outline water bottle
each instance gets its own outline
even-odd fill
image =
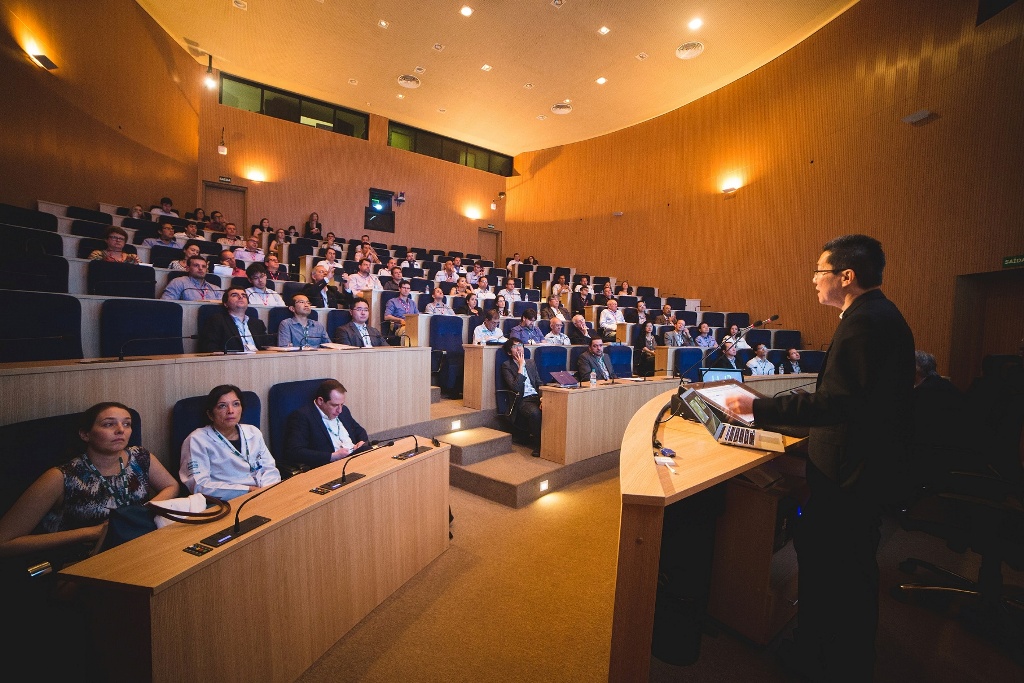
[[[307,348],[308,344],[308,329],[309,325],[307,321],[307,324],[303,328],[303,335],[301,344],[300,349]]]
[[[590,380],[589,382],[591,388],[596,387],[597,383],[597,376],[596,371],[592,371],[590,374]]]

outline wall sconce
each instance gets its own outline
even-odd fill
[[[496,210],[498,201],[504,200],[507,194],[503,191],[500,191],[498,194],[496,199],[492,201],[490,206],[491,210]]]
[[[496,200],[494,201],[492,201],[490,205],[491,210],[496,210],[497,206]]]
[[[208,54],[208,67],[205,78],[205,83],[208,89],[215,89],[217,85],[217,82],[214,76],[212,66],[212,54]]]
[[[730,186],[722,189],[723,194],[727,199],[733,197],[737,191],[737,187]]]
[[[227,147],[226,147],[224,138],[225,128],[222,127],[222,134],[221,138],[222,138],[217,150],[220,155],[227,155],[228,151]]]
[[[394,199],[395,205],[399,206],[403,205],[406,200],[404,191],[400,191]]]
[[[43,54],[29,54],[30,57],[35,64],[49,71],[56,70],[58,67],[50,58]]]

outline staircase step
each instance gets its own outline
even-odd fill
[[[431,386],[431,404],[438,403],[441,399],[441,392],[440,387],[436,386]]]
[[[451,445],[450,462],[459,465],[468,465],[480,462],[494,456],[506,453],[512,450],[511,434],[486,427],[478,427],[443,434],[436,437],[441,441]]]

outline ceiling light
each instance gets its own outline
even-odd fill
[[[642,61],[646,60],[648,58],[648,54],[644,52],[641,52],[635,56],[637,60]]]
[[[597,30],[600,35],[607,35],[610,31],[609,27],[603,26]]]
[[[387,29],[391,23],[387,21],[382,19],[377,22],[377,24],[380,28]]]
[[[405,95],[400,93],[396,95],[397,100],[398,99],[404,99],[405,97]]]
[[[703,25],[703,21],[699,18],[695,18],[688,23],[688,27],[692,30],[697,30]]]
[[[599,77],[596,81],[597,84],[602,85],[606,83],[607,79],[604,77]]]
[[[443,51],[445,47],[443,44],[439,43],[435,43],[432,48],[436,51]]]
[[[548,117],[547,116],[542,114],[543,115],[538,115],[536,118],[539,120],[544,120]]]
[[[416,66],[413,71],[417,74],[421,74],[425,73],[425,68],[421,66]]]
[[[400,75],[397,80],[399,85],[404,88],[413,89],[420,87],[421,83],[420,79],[412,75],[404,74],[406,75]]]
[[[216,80],[213,74],[212,63],[212,54],[208,54],[208,67],[205,78],[205,83],[208,89],[213,89],[217,86]]]
[[[551,111],[555,114],[561,115],[565,115],[571,113],[573,109],[571,104],[561,102],[555,104],[551,106]]]
[[[565,2],[565,0],[551,0],[551,5],[557,8],[561,8]]]
[[[704,50],[704,46],[703,43],[696,41],[691,41],[683,44],[678,47],[675,52],[675,55],[680,59],[686,60],[695,58],[701,54]]]
[[[534,86],[534,84],[532,83],[527,83],[522,86],[526,89],[532,89]]]
[[[468,17],[472,15],[474,10],[470,7],[468,5],[464,5],[460,10],[460,14],[465,17]]]
[[[486,72],[490,72],[491,71],[493,67],[488,64],[484,64],[481,68],[482,70]]]
[[[566,104],[570,104],[571,103],[571,99],[568,99],[568,98],[562,101]]]

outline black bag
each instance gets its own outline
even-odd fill
[[[106,532],[100,552],[104,551],[157,529],[154,519],[154,512],[144,504],[134,504],[115,508],[109,512]]]

